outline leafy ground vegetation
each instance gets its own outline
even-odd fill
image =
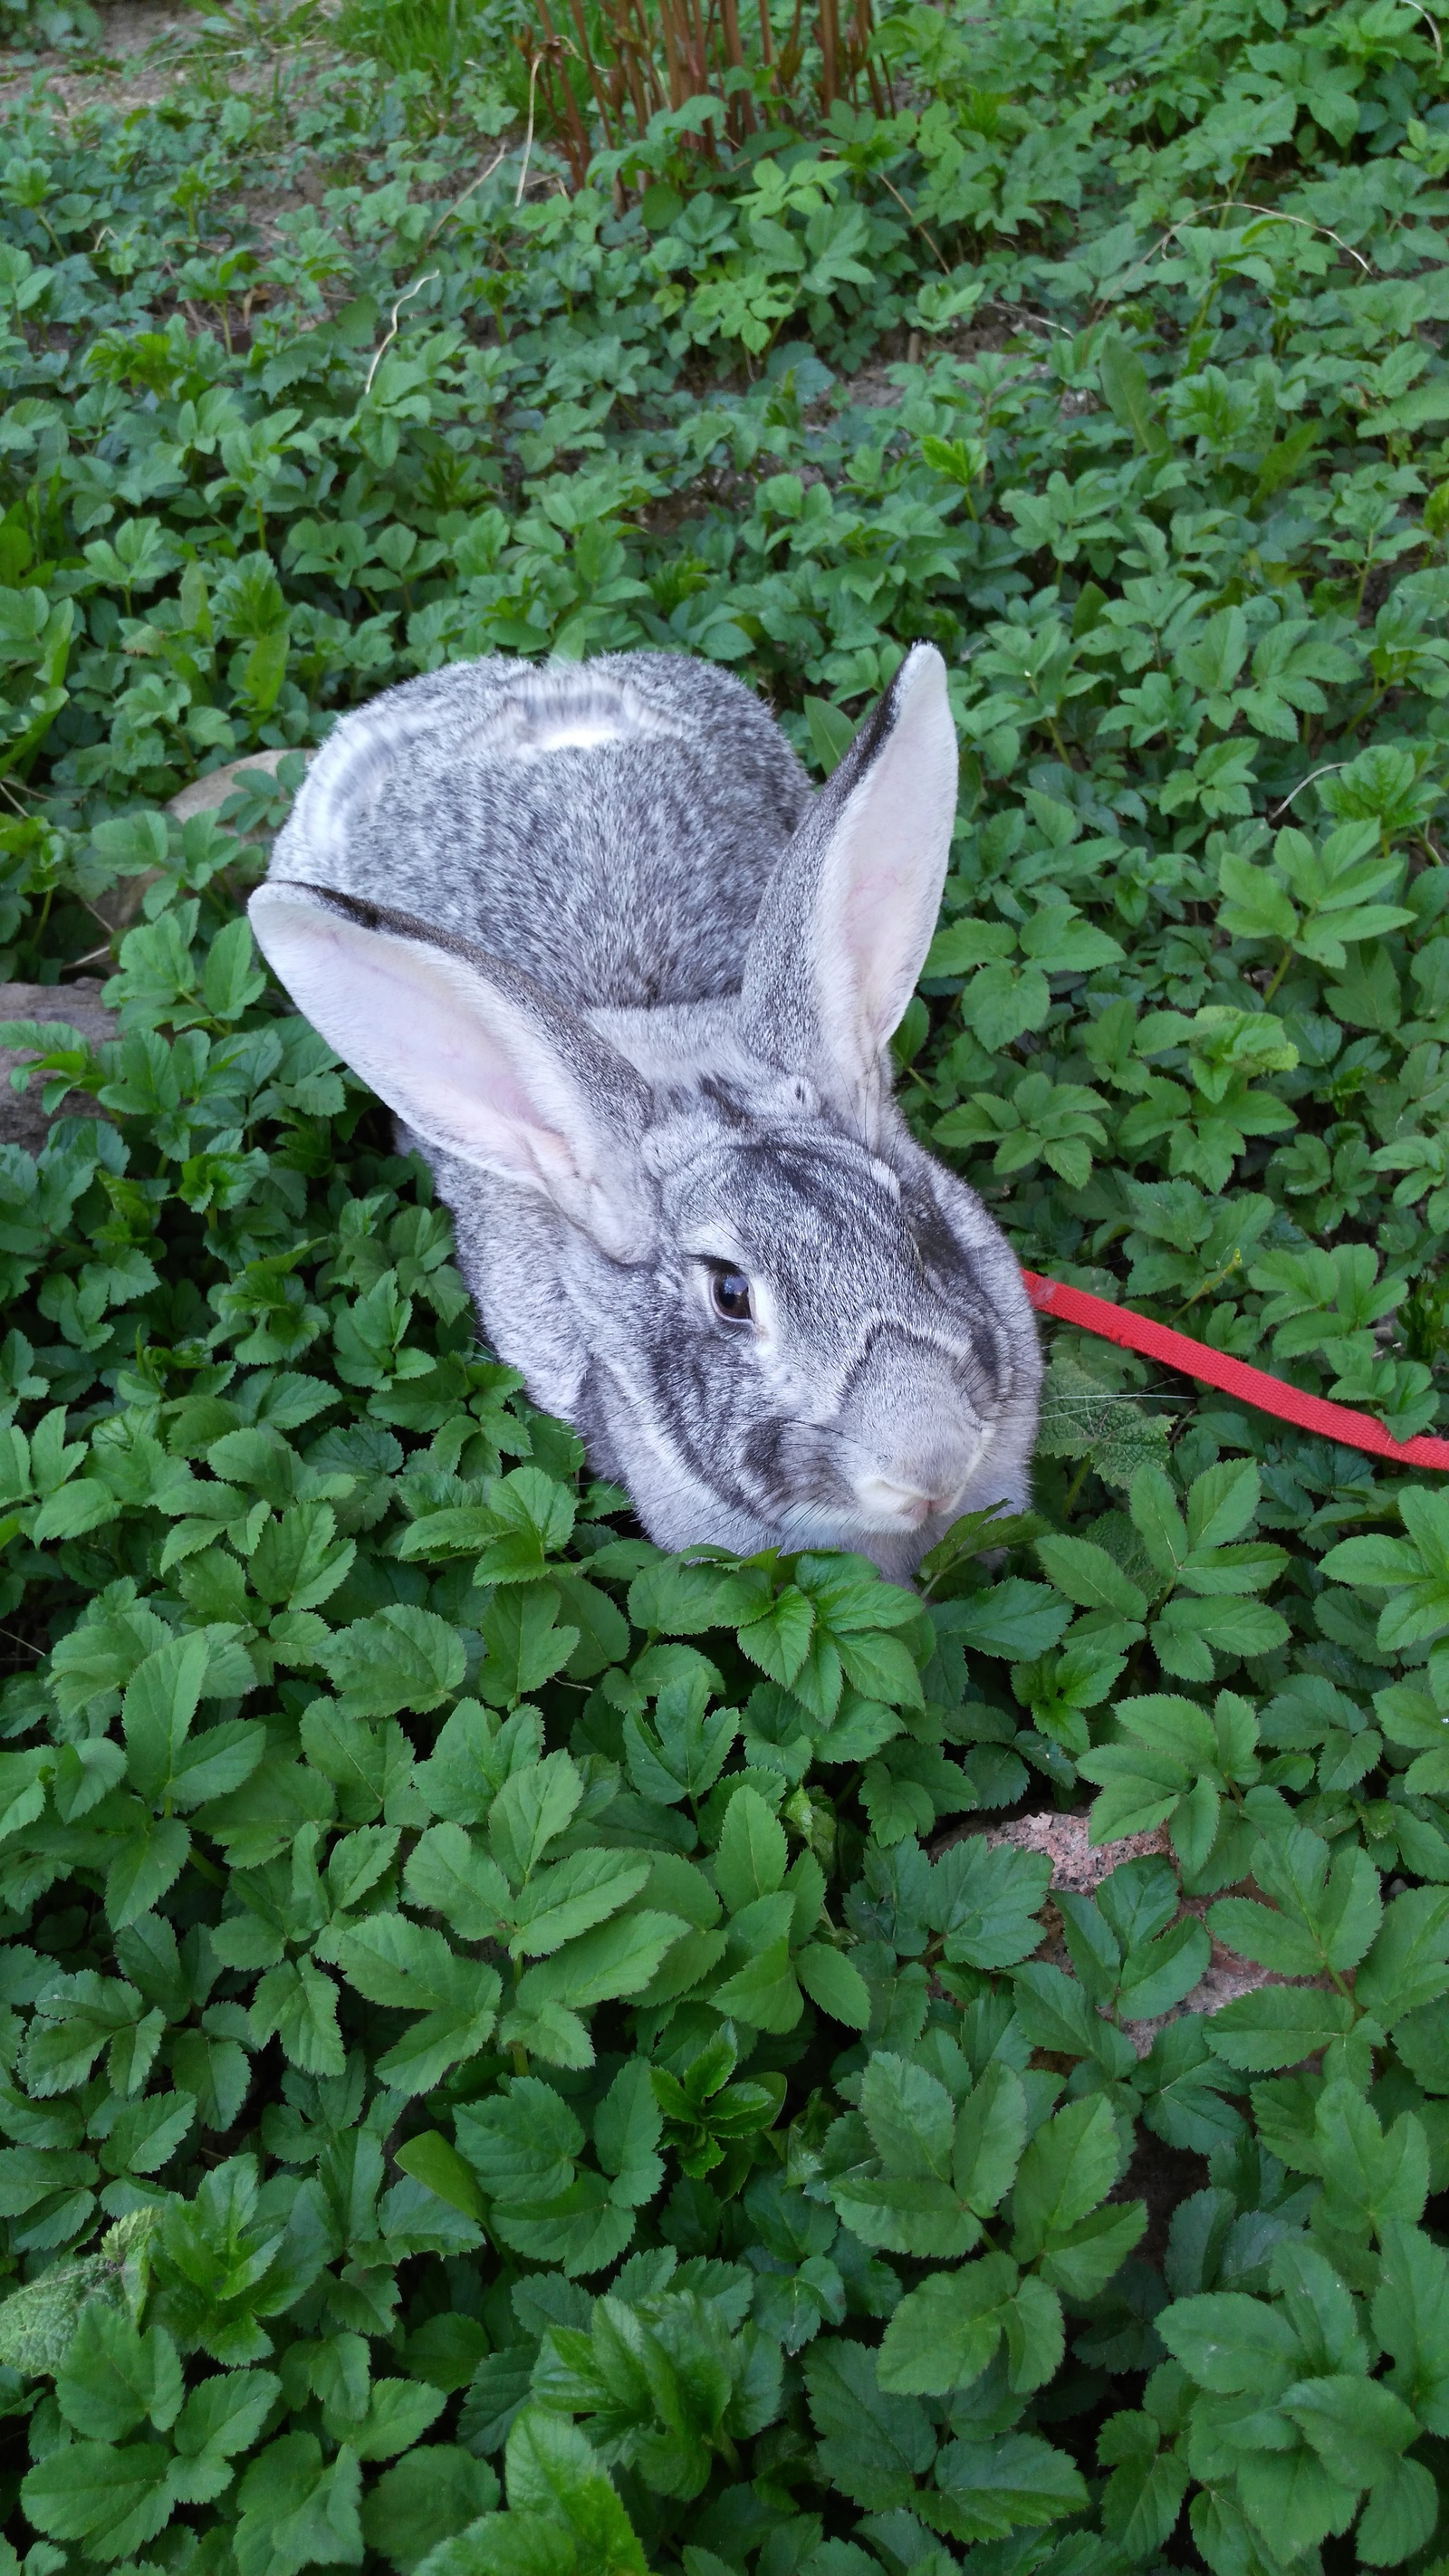
[[[944,649],[966,758],[943,928],[898,1044],[910,1117],[997,1209],[1023,1257],[1416,1431],[1442,1420],[1449,1170],[1449,563],[1449,105],[1438,24],[1415,0],[1020,0],[1002,12],[892,5],[855,94],[813,119],[763,62],[723,97],[622,132],[575,187],[506,25],[436,78],[330,53],[308,12],[200,21],[186,79],[149,110],[49,106],[18,48],[99,42],[83,10],[4,8],[13,50],[0,192],[1,974],[56,988],[31,1036],[57,1116],[42,1152],[0,1147],[0,1536],[4,2498],[24,2575],[273,2576],[358,2564],[407,2576],[951,2576],[1110,2576],[1163,2564],[1238,2576],[1435,2565],[1449,2416],[1449,1628],[1449,1494],[1057,1336],[1032,1519],[958,1530],[907,1595],[852,1558],[666,1559],[477,1343],[441,1214],[370,1100],[265,983],[238,908],[311,744],[340,707],[453,656],[660,646],[720,658],[763,690],[820,771],[916,635]],[[969,1829],[1053,1806],[1160,1843],[1048,1908],[1048,1860]],[[181,826],[164,809],[196,772],[264,750],[280,765]],[[66,979],[103,972],[120,1033],[93,1051],[66,1028]],[[1211,2013],[1189,2008],[1216,1942],[1275,1978]]]

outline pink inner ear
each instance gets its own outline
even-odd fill
[[[380,1089],[387,1080],[431,1104],[437,1116],[459,1134],[475,1122],[485,1134],[497,1119],[523,1127],[541,1124],[538,1108],[521,1082],[507,1050],[421,957],[415,960],[400,945],[363,963],[359,997],[369,1034],[365,1041],[377,1051]]]
[[[916,893],[910,870],[895,862],[861,858],[856,861],[844,911],[844,934],[847,947],[858,968],[863,986],[871,987],[873,965],[912,920]]]
[[[871,1060],[896,1027],[921,968],[935,926],[951,818],[928,774],[914,792],[891,793],[896,782],[872,778],[846,831],[838,933],[845,973],[853,991],[853,1012],[863,1053]]]
[[[933,935],[948,858],[956,795],[957,748],[939,657],[931,654],[906,674],[895,725],[850,798],[826,866],[817,915],[821,944],[826,986],[836,986],[835,1045],[843,1061],[854,1055],[863,1068],[873,1063],[903,1014]]]
[[[261,930],[268,955],[301,1009],[351,1066],[422,1136],[475,1160],[531,1177],[559,1173],[573,1162],[550,1107],[536,1097],[506,1035],[490,1027],[484,1015],[491,1002],[509,1018],[508,1008],[480,986],[476,1000],[467,985],[468,969],[382,934],[359,930],[331,915],[288,905],[266,906]]]

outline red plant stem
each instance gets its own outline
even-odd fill
[[[838,93],[838,70],[839,34],[835,0],[820,0],[818,28],[822,59],[821,82],[821,105],[828,112]]]

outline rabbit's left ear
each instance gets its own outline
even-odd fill
[[[742,1012],[750,1044],[772,1061],[809,1069],[858,1108],[874,1099],[882,1052],[905,1012],[935,930],[956,808],[958,756],[942,658],[932,645],[916,645],[790,842],[756,920],[743,983]]]
[[[616,1261],[640,1261],[652,1240],[655,1207],[638,1148],[650,1116],[650,1093],[634,1067],[582,1020],[567,1012],[526,975],[404,914],[302,882],[269,878],[250,898],[249,921],[266,958],[305,1016],[416,1135],[456,1158],[547,1197]]]

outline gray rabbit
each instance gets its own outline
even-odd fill
[[[549,668],[492,657],[393,688],[339,723],[312,768],[249,911],[258,942],[300,1009],[405,1122],[455,1216],[460,1261],[489,1339],[539,1404],[578,1427],[597,1470],[624,1483],[650,1536],[665,1548],[845,1547],[902,1581],[960,1512],[1026,1501],[1041,1372],[1036,1330],[1014,1257],[975,1196],[914,1143],[892,1101],[888,1043],[908,1003],[935,925],[955,810],[957,752],[940,655],[917,645],[818,795],[765,708],[733,676],[689,657],[639,651]]]

